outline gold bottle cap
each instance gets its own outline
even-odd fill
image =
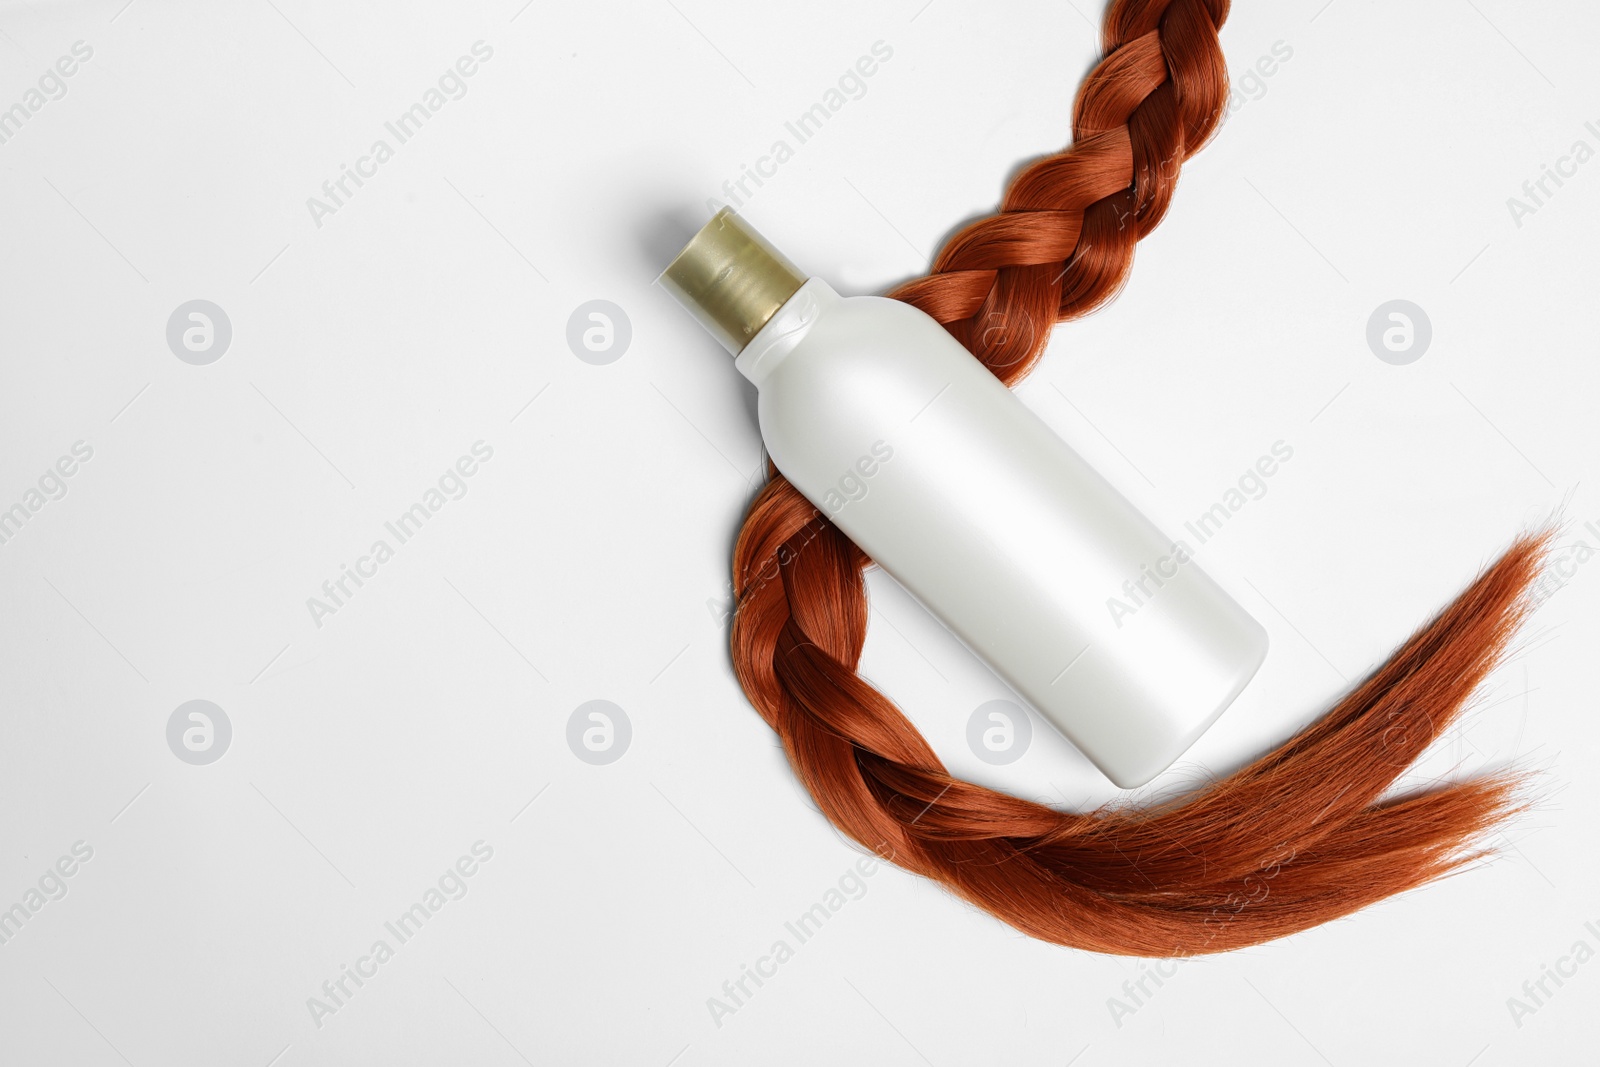
[[[808,278],[729,207],[719,211],[688,243],[656,280],[735,356]]]

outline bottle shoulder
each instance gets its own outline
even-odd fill
[[[881,297],[851,297],[829,304],[758,381],[758,417],[764,442],[781,471],[804,482],[808,474],[831,475],[866,454],[875,441],[897,442],[915,428],[933,426],[923,415],[936,400],[944,421],[980,418],[991,408],[1009,410],[1016,402],[1009,392],[935,320],[903,302]]]
[[[970,358],[935,320],[903,301],[877,296],[841,296],[823,281],[812,278],[772,317],[737,357],[735,366],[761,390],[815,376],[846,372],[854,366],[926,363],[940,364]]]

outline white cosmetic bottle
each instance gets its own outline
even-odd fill
[[[1121,788],[1141,786],[1170,766],[1239,694],[1266,656],[1266,632],[1252,617],[934,320],[906,303],[880,297],[841,297],[824,281],[804,275],[732,211],[724,208],[695,236],[661,276],[662,285],[736,356],[735,367],[757,386],[760,433],[777,468],[811,502]]]

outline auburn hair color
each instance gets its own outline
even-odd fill
[[[1530,592],[1551,535],[1525,535],[1318,721],[1267,755],[1185,797],[1146,808],[1114,806],[1087,813],[1063,812],[952,777],[902,712],[857,673],[869,616],[863,570],[872,562],[769,464],[769,479],[749,508],[733,557],[732,661],[745,694],[780,737],[794,771],[834,825],[870,851],[934,880],[1033,938],[1103,953],[1166,957],[1232,950],[1303,930],[1445,875],[1483,855],[1482,836],[1520,806],[1517,775],[1503,771],[1391,796],[1396,779],[1455,721],[1468,697],[1501,659],[1532,603]],[[1228,12],[1228,0],[1114,0],[1105,18],[1103,57],[1078,90],[1070,148],[1032,163],[1010,183],[999,212],[964,227],[941,249],[930,272],[890,293],[936,318],[1004,383],[1014,386],[1038,361],[1054,323],[1083,316],[1113,298],[1129,272],[1136,243],[1160,222],[1171,200],[1180,166],[1214,134],[1226,103],[1228,80],[1217,32]]]

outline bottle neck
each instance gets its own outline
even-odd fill
[[[814,277],[807,280],[772,316],[735,359],[735,367],[759,389],[772,374],[806,337],[824,312],[842,299],[828,283]]]

